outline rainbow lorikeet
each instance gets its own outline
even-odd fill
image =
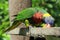
[[[45,16],[48,14],[45,13],[47,13],[44,9],[37,7],[33,7],[35,8],[28,8],[23,10],[18,13],[15,19],[15,20],[11,26],[5,30],[4,31],[4,32],[12,30],[21,24],[22,22],[25,23],[26,27],[29,27],[30,26],[30,22],[31,20],[32,21],[36,24],[40,24],[42,21],[43,20],[44,20],[46,24],[48,24],[46,23],[53,24],[49,21],[47,20],[50,20],[46,18],[49,16]],[[29,21],[28,19],[30,18],[32,19]],[[53,18],[49,18],[51,19]],[[54,20],[52,20],[52,21],[53,21]]]
[[[27,8],[19,12],[16,17],[15,20],[11,26],[5,30],[4,29],[5,32],[8,31],[12,30],[18,26],[23,22],[24,22],[26,26],[29,26],[30,24],[28,18],[33,18],[31,20],[35,22],[37,24],[41,22],[43,21],[41,21],[43,16],[41,12],[40,11],[44,9],[37,7],[33,7],[35,8]]]

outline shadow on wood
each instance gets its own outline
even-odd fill
[[[30,40],[47,40],[43,37],[40,37],[42,38],[38,37],[34,39],[34,37],[30,37]]]
[[[26,33],[29,32],[29,28],[21,28],[19,31],[19,35],[27,36],[26,35]]]

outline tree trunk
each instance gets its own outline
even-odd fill
[[[9,0],[9,9],[10,19],[10,23],[11,25],[12,21],[15,17],[12,15],[15,15],[20,11],[23,9],[27,8],[31,6],[31,1],[29,0]]]
[[[31,0],[9,0],[9,9],[10,21],[10,26],[12,24],[12,20],[15,18],[14,15],[19,14],[17,13],[23,9],[27,8],[31,6]],[[29,40],[29,37],[26,37],[18,35],[11,35],[11,40],[25,40]],[[25,38],[26,38],[27,39],[25,39]]]

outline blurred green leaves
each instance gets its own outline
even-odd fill
[[[55,19],[55,26],[60,26],[59,23],[60,25],[60,0],[32,0],[32,7],[39,7],[44,9],[52,15]]]
[[[9,39],[8,35],[7,35],[3,33],[4,29],[7,29],[5,28],[9,27],[10,21],[9,23],[9,19],[8,6],[8,0],[0,0],[0,39],[3,40],[9,40]]]
[[[8,22],[9,18],[8,11],[8,1],[4,0],[1,0],[0,3],[0,21],[2,22],[1,25],[0,25],[1,27],[2,23],[7,22]]]

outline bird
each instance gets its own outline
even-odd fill
[[[27,28],[30,24],[28,19],[31,18],[31,20],[35,22],[37,24],[43,21],[41,21],[43,16],[44,15],[40,12],[42,9],[43,8],[35,7],[34,8],[30,7],[32,8],[27,8],[19,12],[18,13],[15,17],[14,21],[13,21],[12,25],[5,30],[3,31],[5,32],[10,31],[14,29],[22,23],[22,22],[25,23],[25,24]]]
[[[16,27],[18,27],[21,23],[24,23],[27,29],[31,25],[30,21],[34,22],[32,23],[32,25],[37,24],[37,25],[41,23],[43,19],[45,23],[49,25],[53,25],[54,22],[54,18],[46,11],[43,8],[40,8],[40,7],[31,7],[31,8],[27,8],[19,12],[18,13],[16,16],[14,15],[15,16],[15,19],[13,20],[13,22],[11,26],[5,29],[4,32],[10,31],[16,28]],[[33,23],[35,23],[33,24]],[[29,20],[30,19],[30,20]]]

